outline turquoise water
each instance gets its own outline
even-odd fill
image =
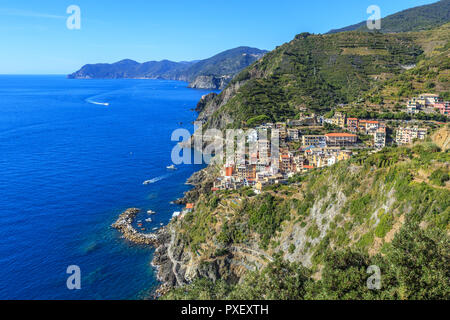
[[[181,208],[169,203],[189,188],[183,184],[187,178],[202,167],[183,165],[176,171],[168,171],[165,167],[171,163],[171,151],[175,143],[170,141],[172,131],[182,126],[192,132],[192,123],[196,116],[191,110],[207,91],[187,89],[184,82],[151,80],[69,80],[61,76],[0,76],[0,299],[136,299],[145,297],[157,286],[154,271],[150,266],[153,249],[127,243],[110,226],[124,209],[131,207],[156,210],[157,214],[145,227],[150,230],[168,222],[173,212]],[[68,265],[78,265],[81,269],[81,290],[68,290],[66,285]],[[156,182],[143,186],[143,181],[152,179]],[[93,102],[110,103],[105,106]]]

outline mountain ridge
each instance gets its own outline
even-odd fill
[[[407,9],[393,14],[381,19],[381,28],[380,32],[387,33],[406,32],[428,30],[442,25],[450,21],[450,0],[442,0],[431,4],[419,6]],[[330,34],[342,32],[359,30],[362,31],[369,31],[366,24],[366,20],[346,27],[336,29],[332,29],[327,33]]]
[[[106,63],[90,64],[85,65],[79,70],[67,76],[70,79],[117,79],[121,78],[150,79],[177,80],[189,82],[191,88],[208,89],[223,89],[231,80],[240,71],[265,55],[268,51],[255,48],[247,47],[242,46],[222,52],[209,58],[201,60],[176,62],[168,60],[154,61],[149,61],[141,63],[130,59],[124,59],[111,64]]]

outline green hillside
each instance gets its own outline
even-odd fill
[[[450,22],[450,0],[442,0],[435,3],[408,9],[383,18],[381,22],[381,32],[386,33],[392,33],[416,31],[428,30],[442,25],[446,23]],[[368,32],[366,20],[357,24],[339,29],[332,30],[328,33],[334,33],[359,30]]]
[[[226,114],[232,117],[234,121],[231,125],[238,126],[255,116],[268,115],[274,122],[295,116],[303,109],[316,112],[326,111],[339,104],[356,102],[364,98],[364,94],[374,86],[376,77],[389,78],[402,72],[402,66],[416,63],[423,51],[414,41],[413,37],[405,34],[399,35],[392,34],[388,35],[377,33],[350,32],[328,35],[299,34],[295,39],[271,52],[235,77],[229,87],[239,82],[239,89],[231,93],[226,91],[216,98],[219,102],[225,96],[231,96],[210,119],[210,124],[217,124],[217,119]]]
[[[399,102],[404,102],[408,99],[421,93],[430,92],[438,93],[446,100],[450,100],[450,22],[434,30],[414,33],[410,33],[414,39],[415,43],[421,46],[425,52],[419,59],[417,66],[381,83],[372,90],[367,93],[367,101],[369,101],[370,97],[379,96],[385,104],[392,106]]]
[[[268,51],[247,47],[238,47],[218,54],[210,58],[198,62],[189,67],[185,72],[189,81],[193,81],[197,77],[203,75],[209,76],[210,75],[216,76],[221,75],[235,75],[261,57]]]
[[[220,128],[229,127],[237,127],[253,122],[252,118],[263,115],[275,122],[298,116],[301,111],[323,113],[341,104],[348,104],[358,109],[393,111],[398,111],[400,104],[417,94],[427,92],[442,94],[443,98],[448,98],[450,89],[449,72],[449,45],[450,23],[430,31],[393,34],[371,33],[354,31],[327,35],[314,35],[306,33],[297,35],[294,40],[279,47],[237,75],[226,89],[204,108],[209,115],[207,126]]]

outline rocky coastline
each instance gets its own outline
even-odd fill
[[[149,234],[138,232],[132,225],[132,224],[137,215],[140,211],[140,209],[134,208],[129,208],[121,214],[117,220],[112,226],[115,229],[122,233],[123,238],[127,239],[127,240],[136,244],[157,245],[159,236],[158,235],[160,231],[156,233],[147,233]]]

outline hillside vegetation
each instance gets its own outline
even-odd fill
[[[329,110],[338,104],[357,102],[364,98],[364,93],[373,88],[377,78],[389,78],[402,72],[402,65],[415,64],[423,51],[413,40],[412,36],[406,34],[398,35],[385,35],[378,33],[350,32],[330,35],[299,34],[295,39],[271,52],[235,77],[228,88],[238,87],[231,92],[225,90],[210,105],[217,110],[211,118],[210,125],[222,127],[228,124],[222,121],[223,115],[231,116],[233,120],[232,126],[238,126],[255,116],[265,115],[276,121],[296,116],[302,109],[317,112]]]
[[[415,43],[421,46],[425,52],[419,59],[417,65],[413,68],[391,78],[381,83],[372,90],[368,92],[366,98],[369,103],[371,97],[376,97],[388,105],[393,105],[424,92],[433,92],[438,93],[446,100],[450,100],[450,23],[431,31],[411,33]]]
[[[208,120],[207,126],[216,128],[239,127],[247,124],[253,118],[264,115],[273,121],[282,121],[288,118],[297,117],[300,112],[324,113],[341,104],[346,104],[362,110],[391,111],[398,111],[403,103],[416,94],[426,92],[442,94],[443,98],[448,98],[450,88],[449,75],[449,45],[450,23],[429,31],[395,34],[370,33],[357,31],[326,35],[299,34],[294,40],[279,47],[237,75],[224,91],[207,104],[199,118]]]
[[[442,0],[432,4],[411,8],[388,16],[382,19],[381,24],[381,32],[386,33],[392,33],[416,31],[428,30],[442,25],[446,23],[450,22],[450,0]],[[331,30],[330,33],[335,33],[347,31],[361,30],[362,31],[368,31],[366,20],[357,24],[342,28],[341,29]]]
[[[429,140],[410,147],[388,148],[376,154],[361,153],[356,157],[331,167],[295,177],[285,186],[278,185],[267,188],[261,195],[254,195],[251,190],[227,191],[201,196],[194,211],[172,225],[177,235],[177,242],[192,258],[184,264],[193,281],[190,285],[173,290],[164,298],[171,299],[404,299],[448,299],[450,295],[449,271],[450,255],[449,236],[450,228],[450,183],[449,172],[450,154]],[[368,290],[366,282],[368,277],[367,268],[375,264],[382,270],[382,290]]]

